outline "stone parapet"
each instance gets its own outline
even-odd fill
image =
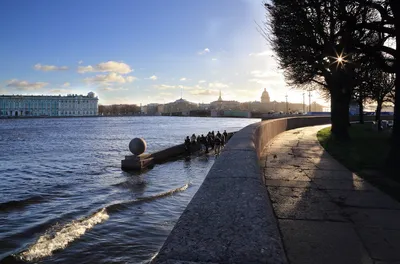
[[[271,263],[278,264],[287,262],[276,220],[264,182],[260,168],[259,159],[263,148],[277,135],[287,130],[307,126],[330,124],[330,116],[303,116],[268,120],[250,125],[237,132],[230,140],[212,167],[201,186],[181,216],[158,254],[151,263]]]

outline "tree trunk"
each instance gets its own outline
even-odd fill
[[[395,74],[395,92],[394,121],[394,125],[392,135],[392,143],[387,162],[387,169],[390,175],[400,179],[400,123],[400,67],[399,63],[400,55],[400,4],[398,0],[390,0],[390,4],[394,15],[396,38],[396,51]]]
[[[348,129],[349,125],[349,108],[350,100],[351,96],[349,92],[342,92],[345,90],[339,89],[332,89],[331,94],[331,120],[332,126],[331,130],[333,135],[340,140],[345,140],[349,139]]]
[[[364,102],[362,94],[360,92],[360,97],[358,101],[359,107],[359,122],[360,124],[364,124],[364,115],[363,100]]]
[[[379,132],[380,131],[382,131],[381,122],[381,114],[382,106],[383,102],[380,100],[377,101],[377,105],[375,119],[377,122]]]

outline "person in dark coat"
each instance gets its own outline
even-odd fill
[[[221,140],[221,148],[223,148],[225,144],[226,140],[224,134],[221,134],[221,138],[220,136]]]
[[[190,147],[191,144],[189,136],[187,136],[184,143],[185,145],[186,154],[189,156],[191,154]]]
[[[199,142],[201,145],[201,150],[203,150],[204,149],[205,151],[206,145],[205,139],[206,140],[203,134],[200,136]]]
[[[226,130],[224,130],[223,134],[225,138],[225,141],[227,141],[228,137],[228,132],[227,134]]]

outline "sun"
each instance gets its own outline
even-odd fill
[[[335,51],[336,54],[337,55],[330,58],[334,59],[333,63],[330,64],[336,64],[337,68],[340,66],[340,67],[344,67],[344,64],[348,62],[348,60],[346,60],[346,57],[350,55],[347,54],[346,56],[342,50],[340,53],[340,54]]]

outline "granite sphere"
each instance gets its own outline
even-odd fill
[[[145,152],[147,145],[144,139],[140,138],[135,138],[131,140],[129,144],[129,150],[135,155],[139,155]]]

